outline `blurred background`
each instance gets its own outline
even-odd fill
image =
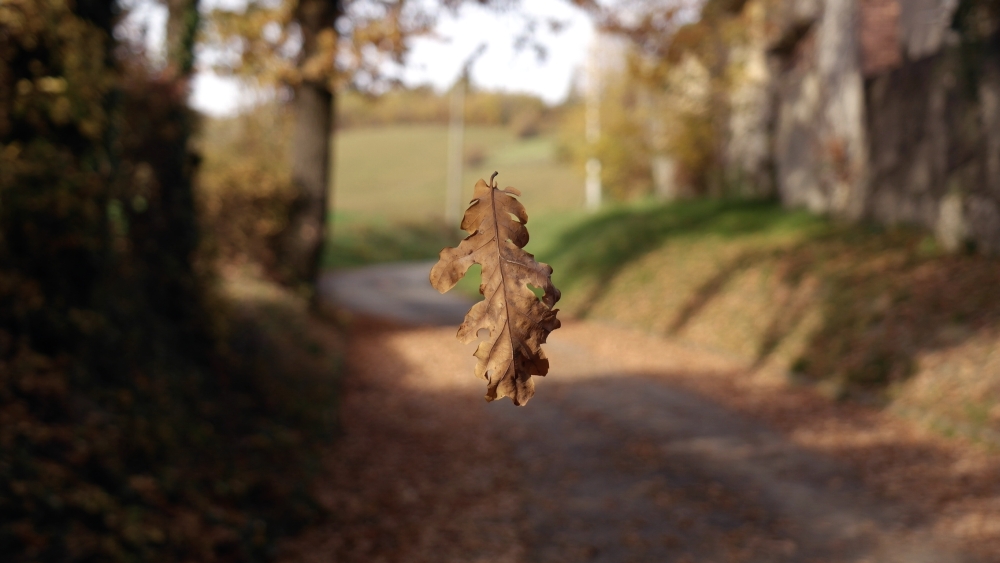
[[[328,272],[380,263],[429,260],[464,236],[456,227],[476,181],[499,170],[498,183],[518,188],[530,216],[530,252],[551,265],[569,317],[606,320],[745,360],[758,373],[809,386],[831,401],[855,401],[994,452],[1000,445],[1000,262],[1000,5],[991,0],[386,0],[1,0],[0,5],[0,553],[6,561],[242,561],[272,559],[276,542],[325,518],[309,485],[326,445],[339,436],[338,384],[350,331],[326,306],[316,284]],[[471,299],[479,298],[475,272],[457,288]]]

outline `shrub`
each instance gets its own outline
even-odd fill
[[[137,50],[117,49],[112,39],[113,3],[4,0],[0,6],[0,549],[4,561],[247,561],[264,559],[275,536],[317,514],[303,486],[308,444],[315,443],[316,411],[304,398],[327,397],[297,378],[279,379],[259,367],[261,345],[226,355],[219,300],[197,262],[199,238],[190,182],[199,160],[188,148],[188,133],[198,122],[187,108],[184,82],[150,71]],[[302,383],[300,393],[284,393],[283,386]]]
[[[200,206],[200,221],[211,256],[222,266],[250,266],[269,271],[275,266],[275,238],[282,230],[295,196],[287,157],[290,149],[292,121],[289,110],[277,104],[266,104],[233,118],[208,120],[199,137],[199,144],[203,157],[197,187],[197,195]]]

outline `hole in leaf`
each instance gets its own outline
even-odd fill
[[[461,278],[456,286],[456,288],[460,293],[478,301],[483,299],[483,295],[480,292],[482,279],[481,272],[481,265],[475,264],[470,267],[465,276]]]
[[[477,332],[476,334],[477,338],[488,338],[490,333],[488,329],[486,328],[480,328]]]
[[[508,214],[513,221],[520,223],[519,217],[514,214],[509,212],[508,213]]]
[[[532,291],[536,298],[540,300],[544,294],[544,290],[529,283],[527,285],[528,289]]]

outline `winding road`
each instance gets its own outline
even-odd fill
[[[857,466],[814,446],[799,427],[764,421],[738,402],[782,392],[743,385],[747,367],[736,361],[625,328],[570,320],[544,345],[553,367],[537,384],[536,396],[524,407],[516,408],[507,400],[487,404],[480,399],[486,384],[472,376],[472,349],[455,341],[454,330],[471,303],[459,296],[437,294],[426,281],[431,262],[374,266],[325,276],[321,295],[356,316],[347,349],[343,442],[331,456],[327,503],[336,517],[329,525],[306,534],[290,551],[297,560],[334,561],[712,562],[951,563],[990,561],[981,552],[954,539],[922,504],[888,497],[865,482]]]

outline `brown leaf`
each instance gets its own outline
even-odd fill
[[[557,309],[551,309],[561,294],[551,283],[552,267],[535,261],[533,256],[523,250],[529,239],[526,227],[527,215],[523,206],[514,196],[521,196],[520,192],[512,187],[500,190],[480,179],[475,187],[474,197],[462,220],[461,228],[470,233],[456,248],[444,248],[430,274],[430,283],[442,294],[455,286],[472,264],[477,263],[482,266],[482,281],[479,292],[486,298],[470,309],[456,335],[464,344],[476,340],[481,329],[489,330],[488,338],[480,343],[474,355],[479,359],[475,371],[476,375],[488,381],[487,401],[509,396],[516,405],[524,405],[535,392],[531,375],[547,375],[549,363],[540,347],[550,332],[561,325],[556,317]],[[544,290],[541,298],[536,297],[529,285]]]

